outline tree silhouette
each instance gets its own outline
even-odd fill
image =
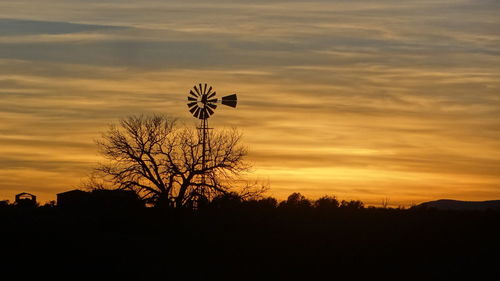
[[[217,196],[212,200],[211,205],[211,206],[215,208],[226,209],[236,209],[241,207],[242,199],[240,195],[234,192],[230,192],[228,193],[222,194]]]
[[[351,201],[342,200],[341,204],[340,205],[341,208],[354,209],[362,209],[364,208],[364,204],[362,201],[358,200],[349,200]]]
[[[336,198],[335,196],[323,196],[315,201],[314,204],[315,207],[321,210],[326,210],[335,209],[339,207],[339,202]]]
[[[288,196],[287,200],[280,203],[279,207],[292,208],[307,208],[311,207],[311,203],[306,197],[299,193],[295,192]]]
[[[247,153],[245,148],[240,145],[241,135],[235,130],[210,130],[207,146],[206,165],[202,168],[202,152],[199,131],[183,126],[177,126],[176,121],[165,116],[141,116],[129,116],[121,120],[118,125],[111,125],[98,142],[101,154],[108,160],[97,168],[97,177],[105,180],[98,184],[96,180],[90,183],[92,188],[103,188],[102,182],[110,184],[116,188],[135,191],[145,201],[161,206],[177,208],[193,206],[196,202],[210,200],[216,196],[227,193],[231,191],[231,185],[237,176],[250,167],[242,160]],[[205,175],[205,183],[200,180],[202,175]]]

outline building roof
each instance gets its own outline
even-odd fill
[[[17,194],[16,197],[26,195],[33,196],[37,197],[36,196],[30,193],[24,192]]]
[[[58,195],[69,194],[76,193],[74,194],[78,193],[82,194],[83,193],[88,193],[88,192],[77,189],[73,189],[75,190],[71,190],[55,194]]]

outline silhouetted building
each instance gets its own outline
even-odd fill
[[[37,204],[35,195],[29,193],[23,192],[24,193],[17,194],[15,197],[15,204],[16,206],[29,207],[36,207]]]
[[[65,192],[57,194],[57,206],[65,208],[88,208],[111,209],[126,209],[144,207],[143,201],[139,198],[135,192],[123,190],[94,190],[90,192],[79,190],[73,190]]]
[[[0,200],[0,207],[7,207],[9,205],[9,201],[7,200]]]
[[[102,208],[128,209],[133,208],[144,207],[144,202],[139,198],[135,192],[127,190],[106,190],[93,190],[91,193],[92,202],[95,207]]]
[[[79,208],[88,206],[90,203],[90,194],[91,193],[80,190],[71,190],[66,192],[58,193],[57,196],[57,206],[62,207]]]

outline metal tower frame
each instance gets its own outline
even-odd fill
[[[208,118],[215,113],[215,109],[217,108],[217,104],[223,104],[223,105],[235,108],[237,104],[237,95],[233,94],[225,96],[220,99],[216,98],[216,91],[212,91],[212,87],[206,84],[199,84],[194,86],[192,90],[189,91],[188,99],[188,103],[187,103],[189,110],[194,117],[200,119],[200,125],[199,127],[201,139],[200,144],[202,147],[202,163],[201,185],[202,187],[206,186],[206,176],[207,150],[210,149],[207,145],[209,146],[209,135],[208,131],[213,128],[208,128]],[[199,189],[203,191],[203,188]]]

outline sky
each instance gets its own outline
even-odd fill
[[[24,191],[34,193],[41,202],[55,199],[55,193],[77,188],[100,159],[95,142],[109,125],[131,114],[166,114],[194,127],[196,122],[185,106],[188,91],[197,83],[209,83],[221,95],[237,93],[239,100],[237,109],[219,107],[209,123],[216,128],[236,127],[244,134],[243,143],[249,150],[248,160],[253,167],[247,178],[270,182],[269,195],[282,199],[294,191],[312,198],[329,195],[376,205],[388,198],[390,205],[409,205],[436,199],[481,200],[500,199],[500,0],[271,1],[186,0],[182,1],[82,0],[0,1],[0,199],[13,200],[15,194]]]

